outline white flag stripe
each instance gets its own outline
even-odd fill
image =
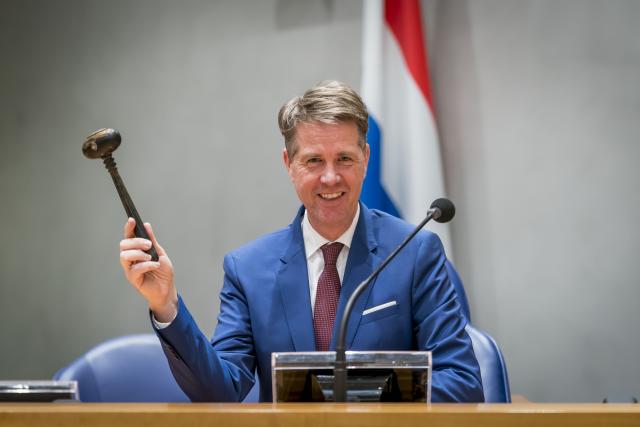
[[[416,224],[423,219],[430,204],[434,199],[445,195],[441,154],[434,117],[430,108],[420,89],[411,75],[399,45],[384,21],[382,0],[365,1],[365,10],[363,62],[364,66],[363,81],[363,97],[371,115],[375,118],[381,129],[381,182],[393,203],[407,221]],[[428,227],[440,236],[448,257],[452,255],[448,225],[433,223]]]

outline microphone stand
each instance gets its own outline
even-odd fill
[[[346,402],[346,380],[347,376],[346,359],[345,338],[348,321],[354,304],[357,299],[373,280],[386,266],[409,242],[431,219],[437,220],[441,216],[442,212],[439,208],[432,208],[427,212],[427,216],[422,221],[404,240],[380,265],[371,275],[358,285],[348,300],[345,307],[344,314],[341,320],[335,349],[336,355],[334,370],[334,402]]]

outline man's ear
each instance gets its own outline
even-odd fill
[[[367,167],[368,169],[368,164],[370,156],[370,147],[368,143],[366,143],[365,146],[364,150],[365,166],[364,175],[366,178]]]
[[[291,160],[289,157],[288,152],[286,148],[283,148],[282,155],[283,162],[287,171],[287,172],[291,178]]]

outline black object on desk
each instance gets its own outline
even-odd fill
[[[0,381],[0,402],[50,402],[62,400],[79,400],[77,381],[54,381],[47,380],[43,381]]]

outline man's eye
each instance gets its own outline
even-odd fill
[[[307,164],[317,164],[321,162],[321,159],[317,158],[310,158],[307,160]]]
[[[340,162],[343,163],[352,163],[353,161],[353,159],[351,157],[347,156],[341,156],[339,159]]]

